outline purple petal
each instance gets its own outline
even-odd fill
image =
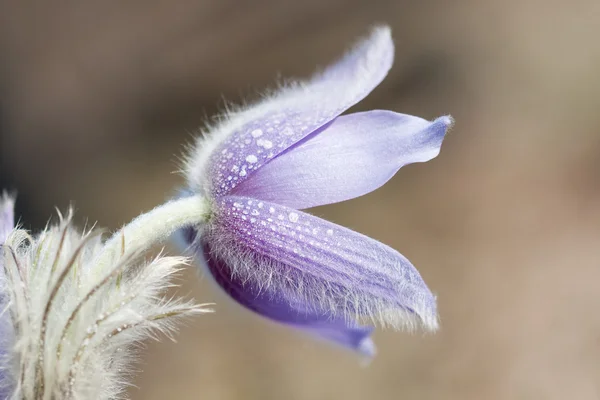
[[[6,194],[2,194],[0,197],[0,244],[3,244],[12,230],[14,229],[14,200]]]
[[[202,238],[210,245],[213,255],[218,256],[228,267],[231,275],[243,282],[249,282],[260,290],[275,293],[289,304],[302,304],[313,313],[347,321],[360,321],[367,319],[398,328],[404,326],[412,327],[419,323],[432,330],[437,328],[436,302],[417,271],[407,259],[389,247],[358,233],[302,212],[272,203],[243,197],[227,196],[221,199],[212,222]]]
[[[13,384],[6,368],[6,360],[10,353],[9,347],[12,346],[12,340],[13,334],[10,316],[6,309],[7,303],[7,297],[0,288],[0,398],[8,398],[12,390]],[[4,279],[3,256],[3,245],[11,231],[14,229],[14,200],[4,193],[0,198],[0,281]],[[0,287],[4,286],[4,282],[0,282]]]
[[[250,281],[243,282],[238,275],[232,274],[232,269],[211,250],[209,244],[204,243],[201,255],[215,280],[224,291],[241,305],[257,313],[262,316],[298,329],[323,339],[358,352],[364,356],[371,357],[375,355],[375,347],[370,337],[373,328],[369,327],[350,326],[340,319],[335,320],[324,314],[319,314],[314,312],[302,302],[289,303],[288,299],[268,289],[261,289]]]
[[[376,28],[371,35],[340,61],[306,83],[298,84],[285,88],[272,97],[246,110],[233,115],[211,132],[208,140],[200,140],[188,160],[186,169],[189,186],[195,191],[201,191],[215,198],[226,194],[264,165],[291,146],[326,124],[366,96],[382,81],[393,62],[393,47],[389,27]]]
[[[437,156],[446,132],[452,121],[450,117],[442,117],[432,122],[417,117],[386,111],[371,111],[338,117],[332,124],[293,147],[267,164],[234,189],[232,194],[257,198],[300,209],[338,202],[361,196],[378,188],[386,182],[403,166],[411,163],[428,161]]]

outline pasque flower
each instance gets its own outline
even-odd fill
[[[171,286],[173,276],[187,260],[181,257],[159,256],[149,261],[141,259],[142,252],[174,231],[193,220],[197,222],[203,219],[204,202],[192,198],[167,203],[136,219],[104,242],[97,231],[79,232],[72,226],[70,213],[37,235],[30,235],[27,231],[14,227],[13,199],[0,195],[0,400],[105,399],[123,398],[123,391],[130,376],[130,365],[135,354],[135,344],[160,332],[171,334],[178,319],[207,311],[203,306],[178,299],[164,298],[164,291]]]
[[[182,231],[184,240],[205,263],[218,284],[234,299],[247,308],[268,318],[311,333],[368,355],[374,355],[375,348],[370,338],[372,327],[361,325],[366,322],[376,322],[396,328],[422,326],[428,330],[436,330],[438,323],[436,300],[413,265],[403,256],[389,247],[367,237],[299,210],[350,199],[369,193],[384,184],[404,165],[429,160],[437,156],[446,132],[452,122],[450,117],[442,117],[431,122],[417,117],[380,110],[339,115],[363,98],[383,80],[392,64],[394,50],[389,28],[380,26],[336,64],[326,69],[307,82],[288,85],[256,105],[230,113],[191,148],[184,169],[190,194],[205,196],[210,205],[206,223]]]

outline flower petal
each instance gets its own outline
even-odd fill
[[[14,228],[14,200],[6,194],[2,194],[0,197],[0,244],[3,244],[10,233]]]
[[[333,342],[341,346],[356,351],[364,356],[371,357],[375,355],[375,346],[370,337],[373,327],[350,326],[340,319],[335,320],[324,314],[319,314],[312,312],[310,307],[306,306],[300,298],[292,302],[267,289],[261,289],[250,281],[243,282],[238,275],[232,274],[232,270],[217,254],[211,250],[209,243],[201,243],[202,248],[197,254],[203,265],[206,265],[217,283],[226,293],[244,307],[253,311],[264,317],[306,332],[322,339]]]
[[[325,314],[332,318],[355,322],[366,319],[399,328],[404,326],[413,327],[419,323],[431,331],[437,328],[436,301],[417,271],[407,259],[389,247],[358,233],[302,212],[272,203],[243,197],[227,196],[222,198],[209,228],[203,235],[205,242],[209,243],[213,254],[223,260],[230,270],[230,274],[243,282],[250,282],[260,290],[265,290],[292,304],[300,302],[310,308],[312,313]]]
[[[300,209],[338,202],[361,196],[378,188],[386,182],[403,166],[411,163],[428,161],[437,156],[446,132],[452,122],[451,117],[441,117],[432,122],[417,117],[386,111],[371,111],[338,117],[331,125],[288,150],[258,170],[248,179],[236,187],[231,194],[253,197]]]
[[[289,86],[263,102],[230,116],[210,133],[208,140],[200,139],[191,153],[186,164],[186,174],[189,185],[196,192],[201,191],[214,197],[226,194],[269,161],[297,142],[331,121],[344,111],[362,99],[382,81],[393,63],[393,45],[388,27],[381,27],[374,30],[371,35],[340,61],[306,83]]]
[[[5,276],[3,264],[4,254],[3,245],[9,235],[14,228],[14,200],[6,194],[0,194],[0,398],[8,398],[12,392],[14,385],[10,377],[8,364],[10,360],[8,359],[12,345],[13,333],[10,315],[7,309],[7,297],[5,293]]]

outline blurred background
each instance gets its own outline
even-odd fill
[[[183,180],[176,173],[179,153],[199,126],[222,108],[223,101],[251,100],[281,77],[305,77],[338,57],[375,23],[391,24],[397,48],[395,65],[386,81],[354,110],[381,108],[433,118],[450,112],[457,122],[435,161],[404,167],[388,185],[362,198],[314,210],[316,214],[381,240],[409,257],[438,296],[443,329],[436,336],[378,331],[375,336],[380,355],[366,368],[354,356],[253,316],[233,303],[192,270],[183,274],[183,291],[202,301],[217,303],[217,314],[200,317],[183,328],[177,342],[149,343],[142,355],[138,377],[130,392],[133,399],[317,399],[600,399],[600,41],[600,3],[596,0],[417,1],[397,0],[325,0],[289,1],[179,0],[48,2],[0,1],[0,180],[3,187],[18,190],[18,212],[25,227],[40,229],[55,210],[74,204],[80,224],[88,220],[113,229],[167,199]]]

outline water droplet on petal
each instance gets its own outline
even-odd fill
[[[263,132],[261,129],[256,129],[251,132],[252,137],[257,138],[261,136],[262,136]]]
[[[257,145],[266,149],[269,149],[273,147],[272,141],[264,139],[260,139],[258,140],[257,141]]]
[[[297,222],[299,218],[299,215],[297,213],[293,212],[291,212],[288,216],[289,220],[292,222]]]
[[[246,161],[249,163],[256,163],[258,160],[256,156],[251,154],[246,157]]]

